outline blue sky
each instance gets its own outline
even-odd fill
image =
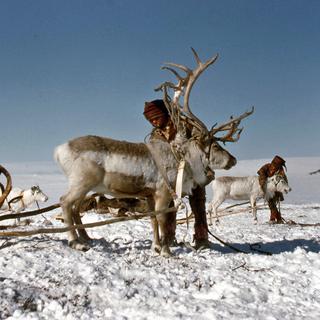
[[[144,101],[162,97],[160,93],[154,92],[154,88],[172,76],[160,69],[164,62],[175,62],[194,67],[194,62],[190,47],[194,47],[203,61],[219,52],[219,60],[201,76],[191,92],[190,103],[193,112],[209,126],[217,122],[224,122],[232,115],[238,115],[254,105],[256,112],[242,123],[245,127],[239,142],[226,144],[226,148],[239,159],[250,159],[271,158],[276,154],[286,157],[309,156],[320,156],[320,132],[319,128],[320,110],[320,1],[307,0],[257,1],[153,0],[130,1],[126,0],[51,0],[0,0],[0,7],[0,163],[39,160],[52,160],[53,147],[74,137],[89,134],[93,134],[131,141],[142,141],[152,127],[142,116]]]

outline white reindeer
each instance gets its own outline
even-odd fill
[[[210,222],[212,225],[212,213],[218,223],[218,215],[217,211],[219,206],[227,199],[238,200],[249,200],[252,209],[254,220],[257,221],[257,215],[256,200],[263,198],[267,201],[272,198],[273,198],[276,191],[283,193],[288,193],[291,189],[285,179],[280,175],[277,174],[267,179],[266,192],[264,193],[259,183],[259,177],[257,176],[234,177],[230,176],[223,176],[215,179],[212,183],[213,198],[209,205],[208,210],[210,214]]]
[[[36,202],[45,202],[48,200],[48,196],[44,194],[42,190],[37,186],[32,186],[30,189],[12,188],[6,199],[0,209],[3,210],[9,210],[15,213],[19,213],[29,207]]]
[[[216,61],[217,55],[203,64],[193,49],[198,66],[193,70],[181,65],[173,64],[168,64],[165,68],[173,72],[179,80],[177,86],[170,82],[166,82],[160,86],[164,93],[164,101],[178,132],[174,141],[170,144],[166,141],[155,138],[146,143],[134,143],[95,136],[89,136],[79,137],[57,147],[54,154],[55,159],[62,169],[68,179],[69,185],[68,191],[60,200],[66,226],[82,223],[79,210],[82,201],[89,191],[107,194],[117,198],[131,197],[147,199],[150,209],[160,211],[168,208],[174,197],[174,188],[178,172],[179,158],[185,160],[185,166],[183,180],[183,194],[191,194],[194,187],[198,185],[205,186],[212,180],[214,169],[228,169],[236,165],[236,159],[227,151],[220,146],[217,141],[238,141],[241,130],[238,126],[241,120],[251,114],[253,110],[210,130],[191,112],[188,102],[191,89],[194,83],[201,73],[210,65]],[[169,237],[166,231],[165,220],[167,216],[159,214],[152,219],[153,235],[153,243],[152,248],[164,256],[170,256],[169,243]],[[80,250],[88,250],[86,243],[90,238],[84,229],[79,229],[68,232],[69,247]],[[173,67],[181,69],[188,75],[181,77]],[[193,128],[191,137],[186,136],[186,126]],[[228,132],[224,137],[216,137],[215,132]],[[168,93],[172,88],[175,92],[174,99],[169,98]],[[179,97],[184,93],[183,108],[179,103]],[[161,242],[158,228],[160,226]]]

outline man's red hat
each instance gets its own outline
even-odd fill
[[[163,100],[159,99],[158,100],[154,100],[150,102],[145,102],[144,112],[143,113],[146,119],[151,122],[154,119],[160,118],[169,119],[169,114],[167,109],[165,105]]]
[[[279,168],[280,169],[283,165],[286,169],[286,164],[285,166],[286,161],[282,158],[280,156],[276,155],[271,162],[271,164],[275,165],[274,166]]]

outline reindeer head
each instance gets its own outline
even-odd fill
[[[275,175],[269,178],[268,179],[268,188],[275,192],[277,191],[278,192],[284,193],[286,194],[291,191],[291,187],[290,187],[286,178],[280,174],[275,174]]]
[[[218,59],[218,54],[213,57],[203,64],[195,50],[191,48],[197,64],[196,68],[192,70],[183,65],[174,63],[167,63],[162,68],[170,71],[178,78],[178,83],[174,84],[170,81],[165,82],[155,89],[156,91],[161,90],[164,94],[164,101],[177,132],[176,139],[171,143],[178,149],[182,150],[186,149],[189,157],[200,157],[205,172],[209,173],[216,169],[229,169],[236,164],[236,158],[221,146],[218,142],[235,142],[239,140],[243,128],[238,128],[242,119],[246,118],[253,113],[254,109],[244,113],[236,118],[231,117],[229,121],[219,126],[216,123],[209,131],[202,121],[193,114],[189,105],[189,97],[193,86],[195,82],[205,69],[214,63]],[[182,70],[185,74],[184,77],[179,74],[176,69]],[[225,132],[224,136],[215,136],[219,132]],[[180,99],[183,95],[183,105],[180,104]],[[173,98],[169,95],[173,90]],[[187,148],[183,147],[188,144]]]
[[[37,201],[46,202],[48,200],[48,196],[45,194],[43,192],[38,185],[37,185],[30,187],[32,195],[35,198],[33,199]]]

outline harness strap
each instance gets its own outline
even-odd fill
[[[183,178],[185,166],[186,163],[185,160],[181,160],[179,163],[178,167],[178,171],[176,181],[176,185],[175,192],[177,196],[177,197],[174,201],[174,206],[179,210],[185,209],[186,210],[187,228],[188,230],[189,226],[188,213],[187,207],[184,202],[182,198]]]
[[[13,198],[9,201],[8,202],[9,210],[11,210],[11,204],[13,203],[17,203],[15,202],[21,201],[21,203],[23,207],[24,208],[25,208],[25,204],[23,200],[23,194],[24,190],[22,190],[19,196],[17,196]]]
[[[185,160],[182,160],[179,162],[178,171],[176,182],[176,187],[175,191],[178,198],[182,198],[182,191],[183,181],[183,177],[185,166]]]
[[[174,145],[170,143],[170,145],[172,153],[174,156],[177,162],[179,162],[184,158],[183,155],[183,154],[179,149],[177,145]]]

